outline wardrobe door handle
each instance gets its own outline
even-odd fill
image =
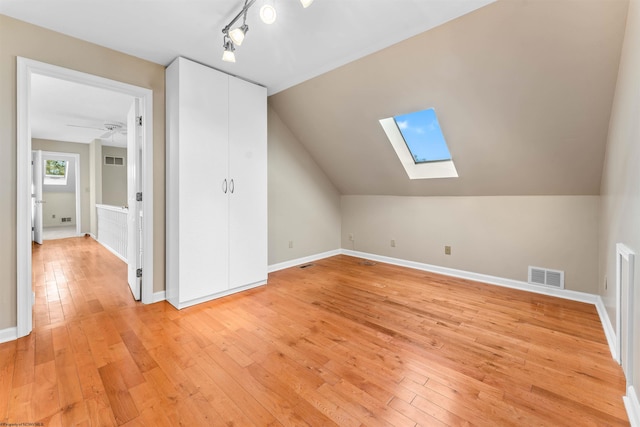
[[[227,179],[224,179],[223,184],[223,191],[226,195],[228,187],[227,186]]]
[[[230,192],[233,193],[234,193],[234,187],[235,189],[234,180],[235,179],[231,179],[229,187],[230,187]]]

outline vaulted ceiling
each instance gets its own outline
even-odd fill
[[[236,14],[243,1],[217,1],[151,2],[143,0],[116,2],[105,0],[0,0],[1,13],[165,65],[179,54],[269,87],[270,105],[302,143],[342,194],[437,195],[472,195],[599,194],[604,152],[628,5],[626,0],[318,0],[308,9],[302,9],[297,1],[278,2],[279,21],[272,26],[260,25],[252,15],[246,42],[237,50],[237,64],[221,63],[221,28]],[[460,177],[447,179],[409,180],[379,124],[380,119],[434,107]]]
[[[312,155],[342,194],[433,195],[593,195],[599,193],[608,127],[628,6],[626,1],[587,0],[583,1],[550,0],[546,1],[498,1],[440,26],[271,96],[270,105]],[[420,180],[409,180],[378,121],[384,118],[434,107],[460,178]]]

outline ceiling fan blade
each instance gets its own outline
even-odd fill
[[[113,130],[110,130],[100,136],[101,139],[105,139],[111,137],[117,131]]]
[[[85,126],[81,125],[67,124],[68,127],[73,127],[90,129],[101,130],[103,131],[108,129],[101,127]]]

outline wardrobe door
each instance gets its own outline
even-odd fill
[[[230,183],[229,206],[229,279],[231,288],[266,282],[267,276],[267,117],[266,88],[231,77],[229,81],[229,175]]]
[[[228,75],[181,58],[180,69],[179,123],[180,127],[178,146],[179,158],[179,218],[180,250],[179,254],[180,272],[180,302],[193,301],[228,289],[228,207],[229,193],[228,170]]]

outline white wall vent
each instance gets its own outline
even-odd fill
[[[532,284],[542,285],[556,288],[560,289],[564,289],[564,271],[561,271],[529,266],[528,271],[528,282]]]

